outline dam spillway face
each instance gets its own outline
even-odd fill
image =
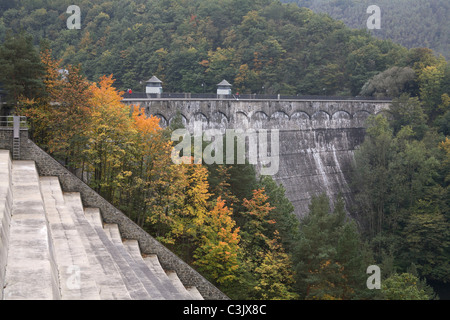
[[[325,192],[332,201],[340,195],[344,197],[347,205],[351,205],[352,197],[349,185],[350,174],[356,148],[364,141],[365,131],[365,122],[368,117],[386,111],[389,107],[392,101],[372,100],[270,100],[234,99],[162,99],[124,99],[124,103],[137,106],[149,116],[153,115],[159,117],[162,127],[167,126],[178,117],[187,129],[193,132],[195,123],[201,122],[203,129],[217,129],[223,131],[229,129],[258,130],[262,129],[279,131],[279,169],[273,176],[274,180],[283,185],[286,190],[286,196],[294,206],[296,215],[300,218],[306,214],[312,196]]]
[[[84,208],[79,193],[62,191],[58,178],[39,176],[34,161],[12,161],[9,151],[0,149],[0,300],[191,300],[203,300],[202,296],[196,288],[184,286],[173,270],[163,270],[157,255],[142,255],[137,240],[122,240],[117,224],[104,224],[98,208]]]

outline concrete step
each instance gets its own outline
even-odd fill
[[[84,248],[93,272],[95,280],[100,291],[100,296],[102,300],[128,300],[141,296],[138,294],[144,290],[138,287],[134,287],[133,283],[137,281],[123,276],[122,271],[117,265],[114,258],[105,246],[103,242],[87,220],[84,215],[84,211],[79,193],[63,193],[65,202],[67,207],[71,208],[71,216],[75,223],[78,232],[82,240]]]
[[[179,295],[186,299],[190,300],[192,298],[189,294],[184,286],[176,274],[176,272],[171,272],[171,276],[168,276],[168,273],[164,271],[160,266],[161,272],[153,271],[153,268],[148,268],[156,275],[157,275],[161,282],[165,283],[166,286],[169,286],[168,282],[170,282]],[[145,263],[140,250],[139,246],[138,241],[134,240],[124,240],[123,245],[134,258],[135,259],[141,261]],[[145,266],[149,267],[146,263]]]
[[[110,255],[115,265],[120,273],[132,299],[141,300],[145,300],[149,299],[154,300],[169,299],[165,293],[163,288],[157,288],[148,278],[145,273],[128,253],[123,246],[115,244],[109,239],[103,228],[90,224],[84,215],[84,211],[79,194],[68,194],[72,197],[75,196],[78,200],[71,199],[75,210],[80,217],[82,216],[85,223],[89,224],[89,230],[95,233],[95,237],[99,242]]]
[[[84,208],[84,211],[86,219],[93,225],[103,227],[103,224],[102,219],[100,214],[100,210],[97,208]]]
[[[85,251],[84,246],[71,215],[68,207],[66,206],[58,178],[54,177],[41,177],[40,182],[46,213],[55,254],[55,258],[59,273],[61,298],[65,300],[96,300],[100,299],[99,289],[97,287],[92,269]]]
[[[10,233],[10,225],[13,201],[12,190],[12,167],[10,152],[5,150],[0,150],[0,300],[3,300],[3,290],[5,277],[6,265],[8,253]]]
[[[117,251],[139,277],[146,289],[152,297],[152,299],[165,299],[169,300],[178,299],[183,299],[183,296],[180,295],[170,282],[165,279],[161,279],[147,267],[147,266],[140,256],[137,260],[133,255],[131,255],[125,247],[120,235],[117,225],[105,224],[105,228],[103,230],[99,228],[98,231],[99,234],[103,232],[108,239],[113,243]]]
[[[145,263],[150,270],[156,274],[161,277],[167,277],[167,275],[161,265],[157,256],[158,255],[150,254],[152,255],[147,255],[143,256],[143,259]]]
[[[80,193],[63,193],[58,177],[39,177],[34,161],[13,161],[9,152],[0,150],[0,299],[64,300],[123,300],[132,299],[143,300],[147,299],[186,300],[201,298],[196,288],[185,288],[175,272],[164,272],[155,254],[143,258],[137,240],[122,239],[118,226],[111,224],[104,224],[98,208],[83,208]]]
[[[173,285],[178,291],[181,294],[186,297],[186,299],[192,300],[192,297],[186,289],[175,271],[167,271],[165,272],[168,278]]]
[[[105,232],[110,240],[112,242],[117,245],[121,245],[123,244],[119,229],[117,224],[104,224],[104,228]]]
[[[20,299],[47,300],[60,298],[58,276],[53,257],[48,227],[45,215],[44,204],[41,193],[38,174],[34,162],[30,161],[12,161],[12,177],[13,201],[8,254],[5,275],[3,299],[10,300]]]
[[[186,287],[187,290],[191,296],[193,300],[204,300],[203,296],[201,294],[196,287],[192,286],[190,287]]]
[[[85,214],[87,219],[91,224],[93,226],[102,228],[109,240],[115,244],[121,251],[124,246],[128,253],[140,266],[143,270],[147,271],[142,264],[143,261],[146,267],[149,267],[144,261],[139,246],[138,241],[134,240],[122,240],[118,226],[115,224],[103,224],[99,209],[95,208],[85,208]],[[176,272],[170,272],[170,278],[167,274],[161,267],[157,258],[156,259],[159,268],[150,267],[151,276],[148,278],[152,281],[156,281],[153,275],[157,276],[159,282],[167,288],[168,286],[173,292],[173,288],[177,291],[177,295],[181,295],[185,299],[191,299],[193,298],[185,288],[176,274]]]
[[[143,261],[142,255],[140,250],[138,241],[136,240],[132,240],[124,239],[122,242],[123,245],[127,250],[131,256],[132,256],[137,260],[141,260]]]
[[[152,254],[150,255],[145,255],[144,254],[143,259],[146,264],[150,269],[161,277],[165,276],[169,278],[167,273],[162,267],[157,256],[157,255]],[[196,288],[194,287],[187,287],[183,285],[184,289],[189,293],[188,299],[191,300],[203,300],[203,298]],[[179,282],[177,281],[181,282],[175,272],[171,272],[171,277],[173,278],[168,280]],[[174,274],[176,276],[176,280],[174,276]]]
[[[85,208],[84,210],[86,218],[92,226],[96,229],[99,234],[103,234],[113,243],[117,246],[117,250],[122,253],[124,258],[128,261],[131,261],[131,265],[141,268],[143,273],[148,277],[149,283],[144,280],[144,285],[150,286],[154,286],[162,291],[163,298],[168,298],[173,299],[176,297],[169,291],[173,289],[167,284],[167,279],[162,279],[150,271],[143,261],[138,244],[136,240],[128,240],[122,241],[122,239],[117,224],[103,224],[100,212],[97,208]],[[186,298],[190,297],[187,295],[182,295]],[[151,292],[155,291],[152,287]]]
[[[103,231],[107,237],[116,247],[116,249],[129,264],[135,268],[140,275],[146,286],[156,299],[171,299],[173,298],[170,294],[166,292],[168,290],[162,287],[163,294],[157,294],[153,291],[157,290],[161,290],[161,287],[157,285],[159,281],[156,275],[134,259],[139,258],[139,257],[127,251],[122,240],[117,224],[104,224]],[[99,229],[99,234],[102,231]]]

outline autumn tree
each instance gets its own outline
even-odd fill
[[[254,270],[257,276],[256,284],[253,290],[255,299],[272,300],[290,300],[297,299],[298,295],[294,292],[293,287],[295,280],[293,271],[292,259],[285,251],[284,247],[282,246],[278,231],[275,231],[272,239],[267,241],[268,249],[264,251],[260,252],[259,256],[261,263],[255,266]]]
[[[44,133],[45,137],[37,140],[46,143],[47,150],[56,157],[64,161],[70,170],[74,170],[79,168],[83,161],[83,151],[86,145],[86,136],[82,133],[88,130],[91,109],[90,105],[91,93],[89,89],[90,85],[89,81],[82,75],[79,67],[67,66],[64,72],[60,73],[60,68],[57,69],[59,62],[51,58],[51,51],[45,50],[41,56],[41,61],[45,65],[46,71],[44,82],[47,95],[43,98],[37,99],[22,99],[20,105],[20,111],[31,118],[32,126],[36,129],[37,133]]]
[[[187,261],[191,262],[196,246],[196,242],[201,236],[201,228],[205,221],[209,208],[209,202],[210,198],[209,185],[207,180],[208,176],[208,171],[202,164],[178,164],[177,167],[185,167],[185,174],[186,182],[184,186],[182,199],[173,210],[173,222],[168,235],[177,245],[175,249],[177,253]]]
[[[263,250],[267,249],[269,239],[267,233],[269,226],[275,224],[275,220],[269,220],[268,218],[270,211],[274,209],[267,201],[268,197],[265,193],[264,189],[253,190],[253,195],[250,200],[244,199],[243,205],[246,209],[245,213],[244,213],[247,220],[242,229],[243,239],[247,248],[251,249],[255,256],[257,251]]]
[[[225,205],[225,201],[219,196],[217,199],[216,204],[211,210],[207,212],[198,241],[198,246],[194,253],[194,265],[198,266],[200,271],[213,281],[226,287],[235,282],[238,268],[239,268],[238,256],[240,236],[239,229],[235,227],[236,223],[232,218],[232,210]]]
[[[285,189],[283,185],[279,184],[270,176],[262,176],[260,179],[259,184],[264,188],[265,192],[268,197],[268,201],[273,207],[268,216],[269,220],[276,221],[270,228],[271,232],[278,232],[280,240],[286,252],[292,254],[299,238],[299,220],[294,213],[294,207],[285,194]]]
[[[58,71],[62,62],[52,58],[50,50],[42,50],[40,56],[41,62],[44,67],[45,73],[43,79],[46,94],[38,97],[28,98],[24,97],[20,100],[20,104],[18,108],[18,112],[28,117],[31,126],[30,134],[30,138],[46,150],[50,150],[48,144],[52,136],[51,125],[49,122],[52,118],[54,114],[54,106],[52,103],[53,98],[56,94],[56,90],[60,87],[60,79],[61,75]]]
[[[291,258],[286,253],[280,241],[279,233],[270,227],[277,222],[269,217],[270,211],[274,209],[268,201],[264,188],[253,190],[253,197],[249,200],[244,198],[243,205],[247,210],[243,213],[246,218],[246,221],[241,230],[243,252],[241,258],[243,262],[240,281],[243,286],[248,288],[248,295],[253,299],[291,299],[295,297],[292,287],[294,280],[293,275]]]
[[[129,191],[129,196],[133,198],[130,202],[137,223],[143,226],[159,240],[168,244],[174,244],[177,237],[177,232],[172,232],[179,222],[177,218],[181,217],[185,202],[186,191],[189,187],[188,174],[188,166],[174,164],[171,159],[172,143],[169,138],[169,132],[160,128],[158,118],[152,116],[148,117],[138,110],[134,110],[133,117],[137,133],[136,139],[139,152],[138,166],[134,166],[136,174],[133,180],[133,185]]]
[[[128,176],[132,174],[132,171],[125,170],[127,162],[135,160],[130,158],[133,154],[134,143],[131,138],[134,134],[132,124],[132,120],[129,115],[129,107],[121,103],[121,92],[118,92],[113,86],[114,81],[110,75],[101,77],[98,84],[93,82],[90,86],[91,97],[89,104],[91,108],[90,121],[90,125],[87,130],[81,131],[87,142],[87,148],[83,151],[86,158],[86,170],[93,174],[88,183],[99,193],[114,204],[118,204],[117,191],[126,186],[125,182]]]

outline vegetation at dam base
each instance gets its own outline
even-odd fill
[[[449,284],[450,278],[450,138],[450,68],[445,59],[437,57],[428,49],[407,50],[388,42],[374,41],[368,36],[346,37],[346,29],[342,27],[334,36],[342,35],[347,42],[336,42],[354,53],[352,80],[342,82],[343,89],[350,90],[353,79],[356,93],[362,90],[369,95],[382,95],[395,88],[395,99],[389,112],[368,119],[366,140],[355,154],[355,167],[351,186],[355,194],[354,205],[346,209],[340,200],[332,204],[326,195],[316,195],[311,202],[309,214],[300,221],[292,214],[294,208],[284,195],[284,189],[268,177],[257,180],[253,167],[248,165],[225,166],[175,165],[170,160],[171,145],[170,134],[179,124],[163,130],[158,126],[158,119],[135,112],[130,115],[129,108],[121,103],[121,94],[116,88],[125,84],[115,83],[112,76],[101,76],[94,82],[87,76],[93,69],[80,68],[54,59],[61,52],[54,53],[43,43],[40,56],[34,49],[31,36],[10,34],[0,48],[0,66],[4,71],[0,80],[8,90],[11,102],[20,114],[29,116],[32,139],[85,181],[95,190],[195,268],[232,298],[239,299],[434,299],[436,294],[427,283]],[[324,52],[312,51],[313,56],[303,61],[309,68],[303,69],[301,84],[314,83],[307,93],[313,94],[325,79],[316,76],[315,70],[333,70],[329,64],[318,66],[326,60],[326,45],[322,43]],[[171,86],[189,90],[191,69],[178,68],[184,75],[165,70]],[[369,290],[366,286],[368,265],[379,265],[382,271],[381,290]],[[254,26],[270,10],[265,7],[263,11],[240,16],[236,24],[254,18],[246,27]],[[278,60],[268,59],[261,67],[260,79],[267,79],[270,69],[283,76],[282,69],[272,69]],[[326,26],[321,19],[307,12],[292,10],[300,14],[299,21],[316,20],[317,24],[307,24],[304,28]],[[398,65],[388,63],[391,49],[398,53]],[[168,51],[167,57],[183,51],[183,41],[176,41],[178,50]],[[311,33],[311,43],[321,44],[319,33]],[[222,77],[224,69],[218,68],[211,75]],[[221,59],[221,66],[231,66],[230,61]],[[335,93],[332,82],[327,84],[328,91]],[[61,76],[59,68],[67,69],[68,73]],[[246,46],[230,41],[243,50]],[[228,57],[239,56],[239,50]],[[340,24],[331,20],[328,25]]]

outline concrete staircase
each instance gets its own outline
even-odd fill
[[[196,288],[184,286],[174,271],[163,270],[156,255],[141,256],[138,241],[122,239],[117,225],[103,224],[99,208],[84,208],[79,193],[63,193],[57,177],[39,177],[33,161],[12,161],[9,151],[0,151],[0,300],[53,300],[57,299],[70,300],[198,300],[203,299]]]

